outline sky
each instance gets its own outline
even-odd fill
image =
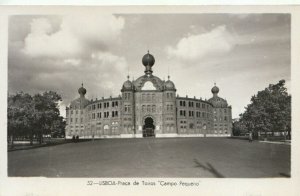
[[[219,96],[226,99],[232,107],[233,118],[237,118],[244,111],[252,96],[269,85],[285,79],[289,93],[291,86],[291,51],[290,35],[291,27],[289,14],[104,14],[98,14],[92,13],[88,15],[21,15],[9,17],[8,66],[8,90],[10,94],[21,91],[33,94],[51,90],[55,91],[61,94],[63,100],[60,104],[61,115],[65,117],[65,107],[74,99],[79,97],[78,90],[82,82],[87,90],[86,98],[92,99],[119,95],[123,82],[127,80],[127,75],[133,80],[144,74],[144,67],[142,63],[142,57],[149,50],[156,60],[153,68],[153,74],[166,80],[168,75],[175,84],[178,96],[184,96],[208,99],[212,97],[211,89],[215,83],[220,88]]]

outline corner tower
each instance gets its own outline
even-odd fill
[[[228,104],[226,100],[218,96],[220,90],[218,86],[217,88],[216,83],[215,83],[211,90],[213,97],[208,100],[213,106],[213,130],[214,134],[224,135],[230,136],[232,133],[232,115],[231,106],[228,106]]]

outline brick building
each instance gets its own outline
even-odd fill
[[[209,137],[214,136],[219,137],[230,136],[232,133],[232,125],[231,106],[228,105],[226,100],[218,96],[219,88],[215,85],[212,89],[213,97],[207,100],[176,96],[176,88],[169,76],[167,81],[162,80],[154,75],[152,69],[156,59],[149,52],[143,56],[142,62],[145,67],[145,74],[133,81],[128,80],[124,82],[121,91],[121,96],[91,100],[85,99],[86,90],[82,85],[78,90],[80,97],[70,103],[69,107],[66,108],[66,138],[69,139],[77,135],[80,139],[87,138],[123,138],[146,137]]]

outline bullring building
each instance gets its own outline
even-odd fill
[[[66,109],[66,138],[69,139],[77,136],[81,139],[88,138],[128,138],[151,137],[219,137],[230,136],[232,133],[232,123],[231,106],[228,105],[226,100],[218,96],[219,88],[215,85],[211,90],[213,97],[207,100],[185,97],[176,96],[176,88],[168,75],[168,81],[162,80],[153,74],[152,67],[155,62],[154,56],[148,53],[142,58],[142,62],[145,67],[144,75],[133,81],[129,80],[125,81],[121,89],[121,95],[117,97],[113,97],[90,100],[86,99],[85,95],[87,91],[82,85],[78,90],[80,97],[72,101]]]

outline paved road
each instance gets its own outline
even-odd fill
[[[59,177],[232,177],[236,178],[265,177],[286,177],[290,175],[290,145],[271,144],[256,142],[250,143],[245,140],[222,138],[168,138],[164,139],[152,138],[146,139],[111,139],[99,140],[53,146],[27,150],[14,151],[8,153],[8,176],[36,176]]]

